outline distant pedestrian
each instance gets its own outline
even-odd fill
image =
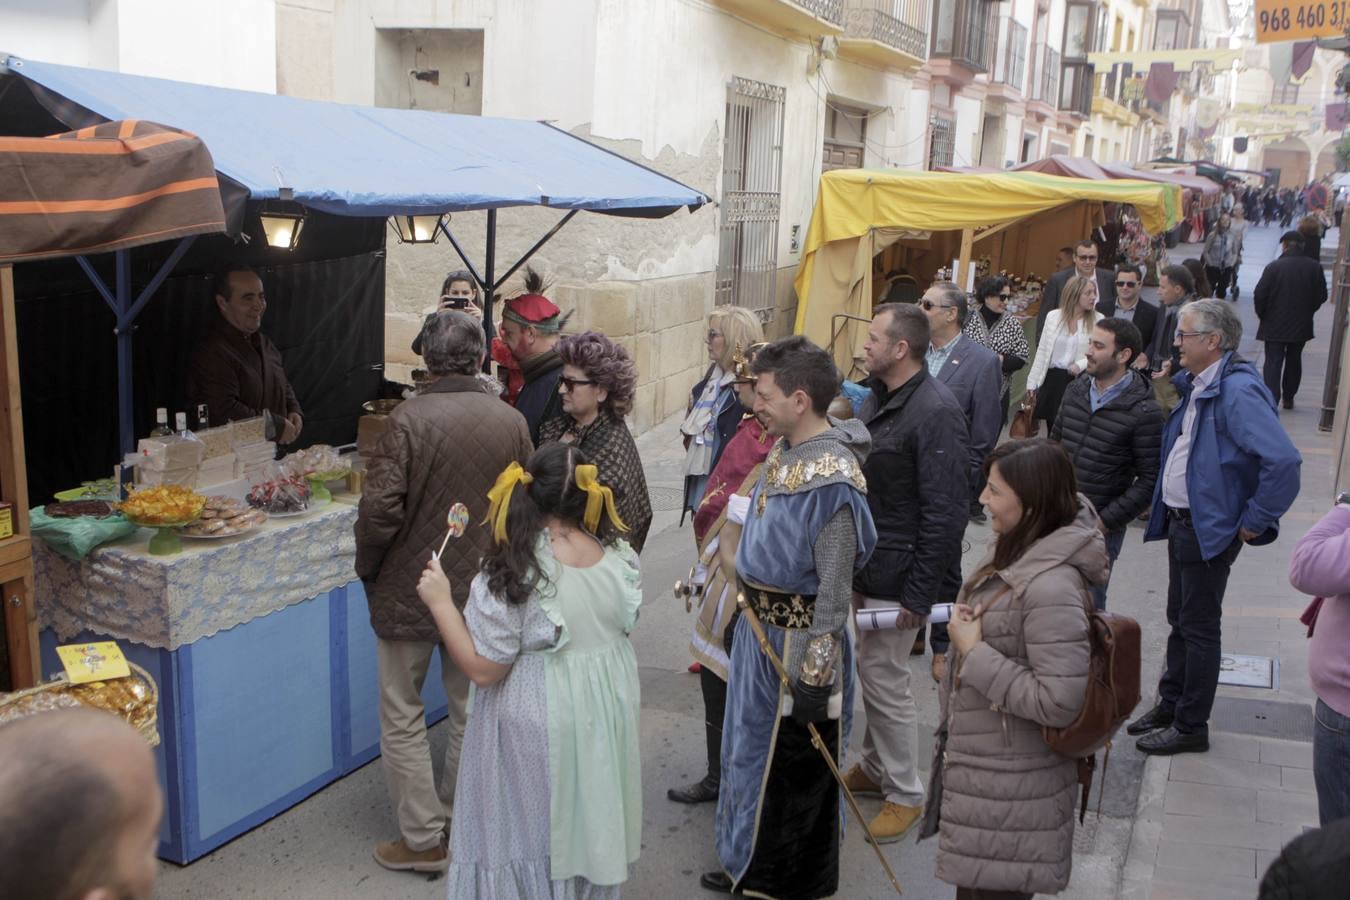
[[[1174,341],[1179,312],[1184,304],[1194,299],[1195,288],[1191,273],[1185,266],[1169,265],[1160,271],[1158,296],[1162,305],[1153,339],[1146,347],[1150,375],[1153,382],[1155,398],[1163,414],[1168,414],[1178,401],[1179,396],[1170,379],[1180,370],[1179,353]]]
[[[628,527],[624,537],[638,553],[644,547],[653,516],[644,469],[633,437],[624,418],[631,408],[637,385],[637,370],[627,350],[600,333],[589,331],[560,340],[556,351],[564,367],[557,387],[562,399],[563,414],[540,425],[538,446],[555,440],[581,448],[599,469],[601,481],[613,489],[620,517]]]
[[[374,848],[376,862],[388,869],[422,872],[443,872],[448,860],[443,838],[454,804],[460,750],[467,714],[468,678],[447,656],[434,620],[413,595],[427,556],[444,534],[447,511],[456,502],[464,502],[474,522],[480,522],[487,508],[487,493],[498,474],[509,462],[526,460],[532,448],[525,418],[491,392],[479,378],[486,350],[482,324],[462,312],[442,310],[429,317],[423,329],[423,350],[427,368],[437,380],[390,413],[388,426],[368,460],[368,471],[355,525],[355,571],[363,583],[376,642],[381,758],[400,837]],[[448,734],[439,782],[435,779],[422,693],[432,657],[439,652],[442,685],[449,704]],[[464,596],[491,541],[487,530],[475,526],[447,547],[441,561],[459,596]]]
[[[1231,298],[1235,303],[1239,298],[1239,288],[1238,277],[1243,258],[1243,252],[1245,245],[1245,238],[1250,224],[1249,219],[1243,207],[1239,205],[1233,212],[1229,230],[1231,238],[1229,246],[1229,254],[1226,260],[1226,266],[1230,271],[1229,285],[1231,289]]]
[[[1302,253],[1302,235],[1297,231],[1288,231],[1281,237],[1282,255],[1267,265],[1254,291],[1254,308],[1260,322],[1256,338],[1264,343],[1264,380],[1274,399],[1283,402],[1284,409],[1292,409],[1302,378],[1302,352],[1306,343],[1314,337],[1314,316],[1329,295],[1321,266]]]
[[[1208,724],[1219,676],[1222,603],[1231,567],[1244,544],[1265,545],[1277,539],[1279,520],[1298,494],[1301,457],[1279,423],[1268,391],[1264,389],[1254,367],[1236,355],[1243,328],[1232,306],[1216,300],[1198,300],[1183,307],[1175,337],[1184,371],[1172,379],[1183,397],[1168,419],[1163,433],[1162,472],[1156,487],[1145,540],[1168,539],[1169,572],[1167,618],[1170,628],[1157,705],[1127,726],[1129,735],[1142,735],[1136,747],[1152,755],[1208,750]]]
[[[416,588],[451,658],[475,683],[474,711],[466,733],[452,833],[453,861],[447,874],[449,900],[498,900],[505,897],[554,898],[617,898],[640,854],[642,810],[637,659],[628,638],[642,602],[637,555],[621,537],[612,496],[581,450],[552,443],[535,452],[524,467],[512,462],[494,483],[487,518],[493,542],[467,592],[453,589],[432,552]]]
[[[1042,438],[1004,442],[988,457],[988,482],[984,496],[996,542],[963,586],[949,626],[953,647],[939,691],[941,706],[929,795],[920,837],[939,833],[936,877],[957,887],[957,899],[996,897],[1006,900],[1057,893],[1068,885],[1072,863],[1078,763],[1049,749],[1042,729],[1070,725],[1083,706],[1089,674],[1088,586],[1103,580],[1109,563],[1090,503],[1077,492],[1072,464],[1059,446]]]
[[[746,307],[722,305],[708,315],[705,341],[709,363],[702,380],[694,385],[681,429],[686,450],[683,512],[697,512],[710,475],[748,410],[739,400],[735,382],[733,358],[735,354],[763,341],[763,328],[757,316]]]
[[[1234,258],[1233,237],[1230,232],[1231,218],[1227,213],[1220,217],[1205,242],[1201,257],[1213,294],[1219,299],[1225,299],[1228,283],[1232,273],[1230,262]]]
[[[1066,283],[1059,308],[1050,312],[1027,379],[1026,391],[1034,397],[1033,421],[1037,430],[1042,420],[1049,427],[1056,419],[1065,386],[1085,370],[1087,348],[1092,328],[1103,316],[1096,309],[1098,297],[1096,280],[1077,276]]]
[[[1010,398],[1010,379],[1015,372],[1026,366],[1031,353],[1022,321],[1006,309],[1012,295],[1011,282],[1004,276],[994,276],[983,280],[977,285],[976,296],[977,305],[974,314],[968,316],[964,330],[967,336],[998,354],[1001,366],[1003,388],[1000,399],[1000,430],[1006,422]]]
[[[1288,567],[1291,585],[1297,590],[1318,597],[1304,618],[1310,633],[1308,660],[1311,683],[1317,697],[1313,746],[1313,764],[1320,823],[1325,826],[1350,816],[1350,493],[1341,493],[1332,509],[1297,542]]]
[[[1142,345],[1139,333],[1131,322],[1109,317],[1096,323],[1088,349],[1086,371],[1068,385],[1051,437],[1062,444],[1073,463],[1080,491],[1091,500],[1097,511],[1112,567],[1120,554],[1128,526],[1149,504],[1158,475],[1162,420],[1148,378],[1131,366]],[[1105,608],[1108,581],[1093,587],[1093,598],[1097,609]]]

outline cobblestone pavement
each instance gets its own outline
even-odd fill
[[[1210,754],[1145,760],[1126,739],[1112,749],[1100,818],[1092,811],[1076,835],[1073,877],[1064,897],[1086,900],[1106,898],[1253,898],[1263,869],[1282,844],[1316,819],[1309,740],[1282,740],[1214,728]],[[690,618],[669,588],[690,566],[693,542],[689,525],[678,525],[681,452],[676,417],[641,437],[639,443],[658,510],[643,558],[645,605],[633,638],[641,668],[643,708],[644,851],[624,892],[650,898],[703,898],[696,876],[718,865],[712,843],[713,807],[684,807],[666,800],[665,789],[694,780],[703,774],[702,706],[696,676],[687,673]],[[161,897],[431,898],[444,896],[444,880],[383,871],[370,858],[373,845],[396,834],[378,760],[189,867],[162,866]],[[1303,490],[1275,545],[1245,549],[1235,565],[1226,601],[1224,648],[1229,652],[1274,656],[1281,664],[1277,690],[1221,688],[1221,698],[1273,700],[1309,708],[1305,642],[1296,617],[1307,602],[1286,583],[1288,556],[1294,543],[1330,504],[1330,439],[1316,430],[1330,313],[1329,304],[1318,318],[1319,338],[1305,352],[1305,380],[1297,409],[1280,415],[1304,455]],[[1110,589],[1109,607],[1139,619],[1144,631],[1145,704],[1152,701],[1165,638],[1166,554],[1164,543],[1143,544],[1138,524],[1130,532]],[[949,898],[955,891],[934,878],[935,843],[906,841],[883,849],[911,899]],[[851,822],[843,848],[840,898],[876,898],[894,896],[872,852]],[[1239,306],[1247,329],[1243,354],[1260,362],[1250,296],[1264,264],[1277,253],[1275,227],[1250,231]],[[924,775],[938,709],[935,687],[926,674],[931,658],[914,659]],[[973,567],[991,537],[987,527],[972,525],[967,532],[966,567]],[[864,719],[859,702],[847,765],[859,747]],[[1199,252],[1185,245],[1171,252],[1176,261]],[[864,814],[875,815],[880,801],[862,799]],[[444,727],[431,730],[437,749],[444,745]],[[1335,246],[1335,231],[1324,242]]]

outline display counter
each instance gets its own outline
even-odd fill
[[[185,541],[182,553],[157,557],[148,551],[149,529],[95,549],[81,562],[72,561],[34,540],[35,585],[44,675],[60,671],[54,647],[76,641],[112,639],[158,682],[161,743],[156,752],[166,803],[159,856],[187,864],[287,808],[379,755],[378,694],[375,645],[362,586],[354,572],[355,496],[336,494],[333,502],[292,518],[272,518],[251,534],[217,540]],[[435,659],[423,694],[433,722],[447,711]]]

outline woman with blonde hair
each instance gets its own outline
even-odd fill
[[[715,308],[709,315],[705,342],[710,363],[703,379],[693,387],[685,421],[681,425],[686,451],[683,511],[696,512],[701,502],[709,477],[747,410],[739,401],[735,386],[734,355],[764,341],[763,328],[757,316],[745,307],[727,305]]]
[[[1086,354],[1093,326],[1104,316],[1096,310],[1098,292],[1096,279],[1074,275],[1066,283],[1061,293],[1060,308],[1049,312],[1027,381],[1023,407],[1034,404],[1033,423],[1045,421],[1048,429],[1053,426],[1065,389],[1070,381],[1083,372],[1086,366]]]

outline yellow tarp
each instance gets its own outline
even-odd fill
[[[839,170],[823,173],[795,284],[798,301],[795,331],[823,344],[830,342],[833,317],[842,313],[871,318],[870,276],[873,255],[902,236],[925,237],[933,233],[980,229],[1016,222],[1051,210],[1088,201],[1124,203],[1135,207],[1144,229],[1153,235],[1174,227],[1182,218],[1180,186],[1132,180],[1093,181],[1027,172],[976,174],[911,171]],[[852,347],[836,347],[836,358],[847,372],[843,359],[853,356]]]

